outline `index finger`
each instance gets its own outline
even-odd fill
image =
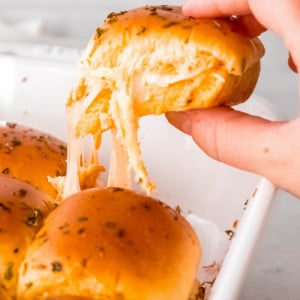
[[[266,30],[266,28],[260,24],[252,14],[250,9],[248,0],[190,0],[183,5],[182,10],[183,14],[192,16],[197,17],[221,17],[225,16],[238,15],[240,24],[246,31],[250,36],[256,36],[260,34]]]
[[[213,17],[229,15],[248,15],[252,14],[257,20],[258,22],[266,28],[270,29],[282,36],[286,46],[290,52],[296,67],[299,71],[300,65],[300,42],[299,38],[300,22],[300,0],[231,0],[190,0],[181,8],[184,14],[196,17]]]
[[[250,13],[250,9],[248,1],[249,0],[199,0],[190,0],[184,4],[182,8],[184,14],[189,15],[196,17],[202,16],[205,17],[218,16],[239,15],[244,15]]]

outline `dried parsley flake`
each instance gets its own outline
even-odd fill
[[[234,231],[232,230],[226,230],[225,233],[229,236],[229,240],[231,240],[234,236]]]
[[[100,38],[106,30],[105,30],[100,27],[99,27],[97,28],[96,29],[97,37]]]
[[[161,27],[166,28],[167,28],[178,25],[180,23],[178,22],[173,21],[168,23],[167,23]]]
[[[10,169],[7,167],[8,168],[5,168],[2,170],[2,174],[9,174],[10,173]]]
[[[34,209],[32,213],[29,215],[25,221],[25,224],[29,227],[35,227],[39,225],[39,221],[42,216],[42,212],[40,210],[36,209]]]
[[[6,267],[4,275],[4,279],[8,281],[12,279],[14,275],[13,272],[14,263],[12,262],[8,262],[6,266]]]
[[[55,261],[51,263],[53,273],[54,272],[61,272],[63,268],[62,264],[60,262],[56,261]]]
[[[138,32],[137,31],[137,35],[141,35],[142,34],[146,31],[146,27],[142,26]]]

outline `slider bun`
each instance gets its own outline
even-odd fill
[[[40,191],[31,185],[27,183],[11,177],[0,175],[0,294],[1,300],[12,299],[16,299],[16,290],[18,275],[18,269],[24,258],[27,249],[33,239],[35,234],[39,230],[44,219],[53,207],[53,199],[47,194]]]
[[[195,278],[201,254],[200,244],[192,228],[179,213],[161,202],[136,192],[117,188],[100,189],[96,188],[83,191],[73,195],[63,201],[58,208],[51,212],[30,248],[20,270],[19,293],[19,299],[71,299],[71,296],[79,296],[94,299],[150,300],[183,300],[188,298]],[[56,297],[60,295],[70,298]]]
[[[89,95],[95,95],[94,101],[86,108],[85,115],[78,126],[87,132],[99,127],[99,120],[105,112],[110,113],[109,102],[116,97],[120,102],[127,101],[124,92],[133,98],[135,115],[160,114],[169,111],[174,111],[223,105],[232,105],[240,103],[248,99],[256,84],[260,71],[260,60],[264,53],[264,47],[258,38],[249,36],[242,32],[238,22],[230,19],[199,19],[183,16],[181,12],[181,6],[148,6],[108,15],[103,25],[99,27],[89,42],[81,62],[80,69],[82,75],[81,82],[70,98],[68,105],[74,104],[79,100]],[[102,121],[101,129],[107,123],[109,128],[110,123]]]
[[[5,122],[0,125],[0,173],[12,177],[28,182],[45,192],[54,197],[56,197],[57,192],[48,181],[48,176],[53,177],[65,175],[66,169],[66,147],[64,143],[56,138],[50,135],[34,129],[12,123]]]

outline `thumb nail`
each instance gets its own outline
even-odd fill
[[[187,113],[185,112],[168,112],[166,115],[168,121],[175,127],[183,132],[187,134],[191,134],[192,128],[192,123],[191,119]]]

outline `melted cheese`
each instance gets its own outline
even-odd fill
[[[105,123],[111,123],[112,142],[111,155],[111,159],[107,186],[116,186],[126,188],[131,188],[130,169],[135,170],[135,179],[149,195],[154,190],[154,184],[149,180],[146,168],[142,160],[138,139],[138,127],[139,117],[134,114],[132,97],[126,93],[124,86],[120,83],[118,87],[111,97],[108,114],[99,115],[99,119],[100,127],[98,132],[92,132],[93,136],[90,140],[88,146],[84,147],[87,137],[79,135],[77,125],[85,112],[94,99],[90,95],[72,105],[67,111],[68,127],[68,163],[66,179],[64,189],[64,198],[83,189],[95,186],[99,174],[106,169],[98,162],[101,136],[103,132],[101,129]],[[86,149],[91,152],[88,155]]]
[[[160,47],[160,41],[147,39],[127,45],[118,54],[111,50],[114,46],[107,44],[96,45],[93,38],[87,48],[80,65],[78,85],[73,89],[67,105],[68,133],[68,164],[64,192],[64,197],[77,192],[82,189],[95,186],[98,176],[104,169],[99,160],[99,149],[101,145],[101,136],[106,130],[111,130],[112,140],[111,158],[107,186],[117,186],[131,189],[131,171],[134,171],[134,179],[149,195],[155,188],[154,183],[149,179],[146,167],[143,161],[138,138],[139,118],[146,114],[160,114],[166,111],[166,105],[164,99],[153,99],[157,89],[169,89],[174,84],[184,81],[191,81],[196,77],[201,79],[202,73],[204,79],[206,75],[203,71],[214,67],[217,60],[206,53],[201,53],[201,59],[199,59],[199,52],[195,48],[174,39],[170,48]],[[177,102],[186,103],[194,85],[190,84],[183,87],[178,95]],[[86,136],[92,136],[86,142]],[[185,53],[184,58],[181,53]]]

